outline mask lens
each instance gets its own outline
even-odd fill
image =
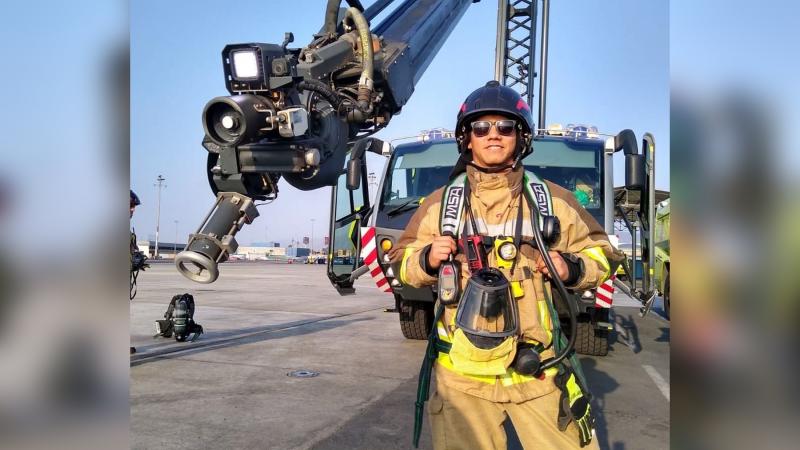
[[[509,136],[514,133],[515,124],[515,120],[500,120],[496,122],[496,125],[498,133],[505,136]]]
[[[477,137],[483,137],[489,134],[490,129],[492,124],[487,121],[476,121],[471,124],[473,134]]]

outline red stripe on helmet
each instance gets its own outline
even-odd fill
[[[523,110],[523,109],[529,112],[530,112],[530,108],[529,107],[525,101],[521,99],[519,99],[516,105],[516,109],[519,110]]]
[[[467,106],[466,102],[461,104],[460,110],[462,113],[466,112],[467,108]]]

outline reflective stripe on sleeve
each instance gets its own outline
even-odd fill
[[[608,261],[601,247],[591,247],[581,251],[580,253],[585,255],[597,262],[604,268],[604,276],[602,277],[603,281],[607,279],[610,275],[610,266]]]
[[[402,257],[400,271],[399,276],[401,283],[408,284],[408,280],[406,275],[407,273],[407,263],[408,259],[411,255],[415,249],[411,247],[406,247]]]

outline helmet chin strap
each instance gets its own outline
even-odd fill
[[[514,170],[520,162],[522,158],[523,153],[521,148],[517,148],[515,152],[516,155],[513,162],[509,164],[487,168],[476,164],[472,161],[464,161],[468,165],[469,165],[482,172],[487,173],[496,173],[504,171],[508,169]],[[465,154],[466,153],[462,152],[460,157],[463,161]]]
[[[472,155],[472,151],[467,149],[461,150],[456,164],[450,174],[449,179],[451,180],[456,176],[466,170],[467,165],[474,167],[477,170],[484,173],[498,173],[510,169],[514,170],[523,158],[523,147],[525,144],[518,141],[517,146],[515,149],[515,157],[513,163],[495,167],[487,168],[476,164],[469,159]],[[459,141],[459,147],[461,147],[462,141]]]

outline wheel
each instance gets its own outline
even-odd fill
[[[399,316],[401,329],[404,337],[408,339],[423,340],[427,339],[429,333],[432,327],[434,303],[428,302],[401,300],[399,303]]]
[[[666,319],[670,319],[670,278],[669,273],[667,270],[664,283],[664,290],[663,301]]]
[[[606,356],[608,353],[608,330],[600,330],[595,328],[595,324],[587,317],[580,317],[577,326],[577,331],[575,347],[577,353],[586,355],[597,356]],[[596,313],[596,321],[608,322],[609,310],[604,308]]]

